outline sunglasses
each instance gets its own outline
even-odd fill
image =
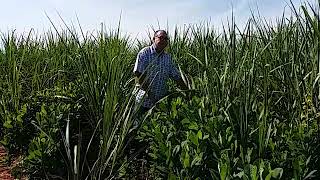
[[[166,36],[155,36],[161,40],[168,40],[170,39]]]

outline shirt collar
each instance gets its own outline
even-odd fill
[[[157,53],[155,47],[155,45],[153,43],[150,47],[151,51],[151,54]]]

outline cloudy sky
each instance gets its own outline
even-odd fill
[[[0,32],[7,32],[15,28],[17,32],[26,32],[33,28],[39,33],[41,33],[52,27],[49,20],[46,15],[46,13],[57,27],[63,26],[58,14],[69,24],[77,24],[77,17],[78,17],[82,28],[86,31],[93,31],[99,29],[102,22],[108,28],[113,28],[117,26],[121,14],[121,26],[122,32],[132,36],[146,36],[151,26],[158,28],[158,24],[162,28],[166,28],[168,24],[171,29],[176,25],[181,26],[188,24],[207,22],[216,27],[221,29],[222,23],[226,24],[226,20],[231,17],[231,13],[233,10],[238,26],[244,25],[251,13],[251,10],[255,12],[259,11],[262,16],[269,20],[273,20],[281,16],[286,8],[288,14],[290,14],[290,0],[164,0],[160,1],[140,0],[45,0],[2,0],[0,15],[1,19],[0,24]],[[296,7],[301,4],[301,0],[291,0]]]

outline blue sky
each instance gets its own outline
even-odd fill
[[[284,9],[287,9],[287,14],[290,14],[289,0],[164,0],[160,1],[140,0],[58,0],[6,0],[1,3],[0,20],[0,31],[5,33],[15,28],[18,33],[27,32],[33,27],[38,33],[42,33],[51,27],[50,22],[45,14],[47,14],[57,27],[63,26],[62,22],[59,18],[58,12],[68,24],[72,23],[77,24],[77,15],[82,28],[86,31],[95,31],[99,29],[102,22],[109,28],[116,27],[118,23],[120,15],[122,16],[121,25],[122,32],[132,36],[138,35],[144,37],[147,35],[147,31],[153,26],[157,28],[159,23],[160,28],[167,28],[167,23],[172,30],[175,25],[181,26],[192,23],[208,22],[217,28],[221,28],[222,23],[226,24],[226,20],[231,17],[231,11],[233,10],[238,26],[244,25],[251,13],[250,9],[256,12],[259,10],[260,14],[268,20],[274,20],[282,15]],[[293,4],[300,5],[300,0],[292,0]]]

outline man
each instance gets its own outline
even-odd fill
[[[133,72],[136,80],[136,85],[138,90],[136,98],[136,102],[143,100],[142,104],[140,109],[143,113],[150,109],[157,101],[166,96],[168,92],[168,88],[166,84],[167,80],[170,78],[176,81],[177,84],[183,89],[188,89],[181,77],[179,72],[172,60],[171,56],[163,51],[168,44],[168,36],[166,31],[162,30],[157,30],[154,34],[153,41],[152,45],[144,48],[138,53]]]
[[[170,55],[163,51],[168,44],[168,37],[166,31],[163,30],[159,30],[154,33],[153,41],[152,45],[144,48],[138,53],[133,72],[136,80],[136,90],[137,88],[136,101],[137,103],[141,103],[139,110],[136,115],[136,118],[133,123],[133,128],[129,132],[131,135],[128,136],[127,145],[127,154],[130,154],[130,150],[133,148],[139,148],[133,152],[141,152],[148,146],[148,142],[140,142],[134,139],[134,136],[138,127],[141,122],[141,116],[147,111],[158,101],[162,98],[167,95],[168,91],[166,83],[170,78],[175,80],[179,86],[183,89],[188,89],[181,77],[179,72],[175,66]],[[144,159],[148,152],[139,153],[138,159]],[[141,174],[146,174],[142,172]]]

